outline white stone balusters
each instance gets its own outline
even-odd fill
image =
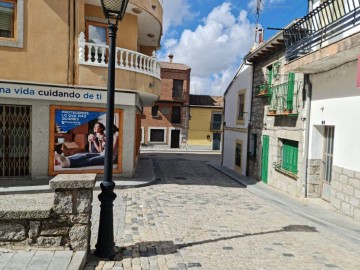
[[[120,54],[120,66],[123,67],[124,67],[123,54],[124,51],[120,49],[119,48]]]
[[[86,63],[85,62],[85,36],[83,32],[81,32],[78,38],[78,60],[80,64]]]
[[[100,63],[102,64],[106,64],[105,60],[106,58],[106,47],[102,47],[101,50],[101,59]]]
[[[128,59],[129,53],[127,50],[125,53],[125,67],[128,67],[129,65],[129,60]]]
[[[92,59],[91,55],[92,45],[91,46],[88,42],[87,45],[87,49],[88,53],[87,57],[86,62],[94,62],[90,60],[92,60]]]
[[[153,51],[151,57],[138,52],[129,50],[122,48],[116,47],[116,54],[115,67],[121,69],[130,70],[141,73],[146,74],[160,78],[160,66],[157,60],[155,51]],[[78,39],[79,65],[80,64],[107,67],[108,65],[108,59],[109,49],[107,45],[99,44],[89,43],[85,41],[85,35],[81,33]]]

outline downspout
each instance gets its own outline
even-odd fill
[[[312,86],[309,74],[304,74],[304,89],[306,92],[306,112],[305,135],[304,152],[303,179],[304,187],[303,192],[304,198],[308,198],[308,169],[309,157],[308,159],[309,153],[309,146],[310,124],[310,118],[311,106]]]
[[[255,71],[254,73],[254,68],[253,64],[247,63],[245,64],[248,65],[252,66],[252,71],[251,69],[252,74],[251,87],[251,98],[249,112],[249,118],[248,129],[247,140],[247,144],[246,163],[246,176],[249,176],[249,157],[250,143],[250,139],[251,123],[252,111],[253,97],[254,99],[253,92],[253,87],[254,77]],[[256,146],[257,145],[253,146],[256,147]]]

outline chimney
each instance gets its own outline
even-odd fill
[[[263,29],[259,29],[258,32],[258,42],[259,44],[263,43],[263,38],[264,32],[263,34]]]
[[[172,54],[171,54],[167,57],[169,57],[169,62],[172,63],[173,63],[173,59],[174,55]]]

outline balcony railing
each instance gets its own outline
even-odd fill
[[[286,56],[287,60],[291,60],[318,49],[325,45],[328,45],[359,31],[360,17],[360,0],[328,0],[315,9],[284,31],[284,36],[286,48]]]
[[[271,86],[272,92],[271,99],[269,109],[267,115],[271,116],[286,115],[296,115],[300,112],[298,110],[300,105],[299,98],[299,94],[303,84],[302,81],[296,81],[292,83],[288,82],[282,84],[276,85]]]
[[[155,51],[152,57],[133,51],[122,48],[116,47],[116,59],[115,68],[120,69],[132,71],[145,74],[160,79],[160,65],[156,59]],[[78,50],[79,64],[95,66],[103,67],[107,67],[108,65],[109,46],[105,45],[90,43],[86,42],[85,38],[84,33],[80,33],[78,40]]]
[[[222,130],[222,122],[220,121],[212,121],[210,124],[210,130],[214,131],[218,131]]]

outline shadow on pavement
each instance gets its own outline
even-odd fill
[[[120,261],[127,258],[131,258],[131,259],[143,257],[148,257],[160,255],[165,255],[177,253],[181,249],[183,249],[188,247],[228,240],[233,239],[255,236],[275,233],[284,232],[317,232],[317,229],[315,227],[304,225],[291,225],[283,227],[282,229],[264,232],[248,234],[246,233],[244,234],[205,240],[181,244],[176,244],[172,241],[163,241],[143,242],[137,243],[134,245],[123,247],[116,247],[116,252],[115,257],[106,261]],[[91,259],[93,265],[95,266],[101,260],[93,255]],[[225,249],[231,249],[233,248],[225,245],[221,248]],[[93,254],[94,250],[90,253]]]

